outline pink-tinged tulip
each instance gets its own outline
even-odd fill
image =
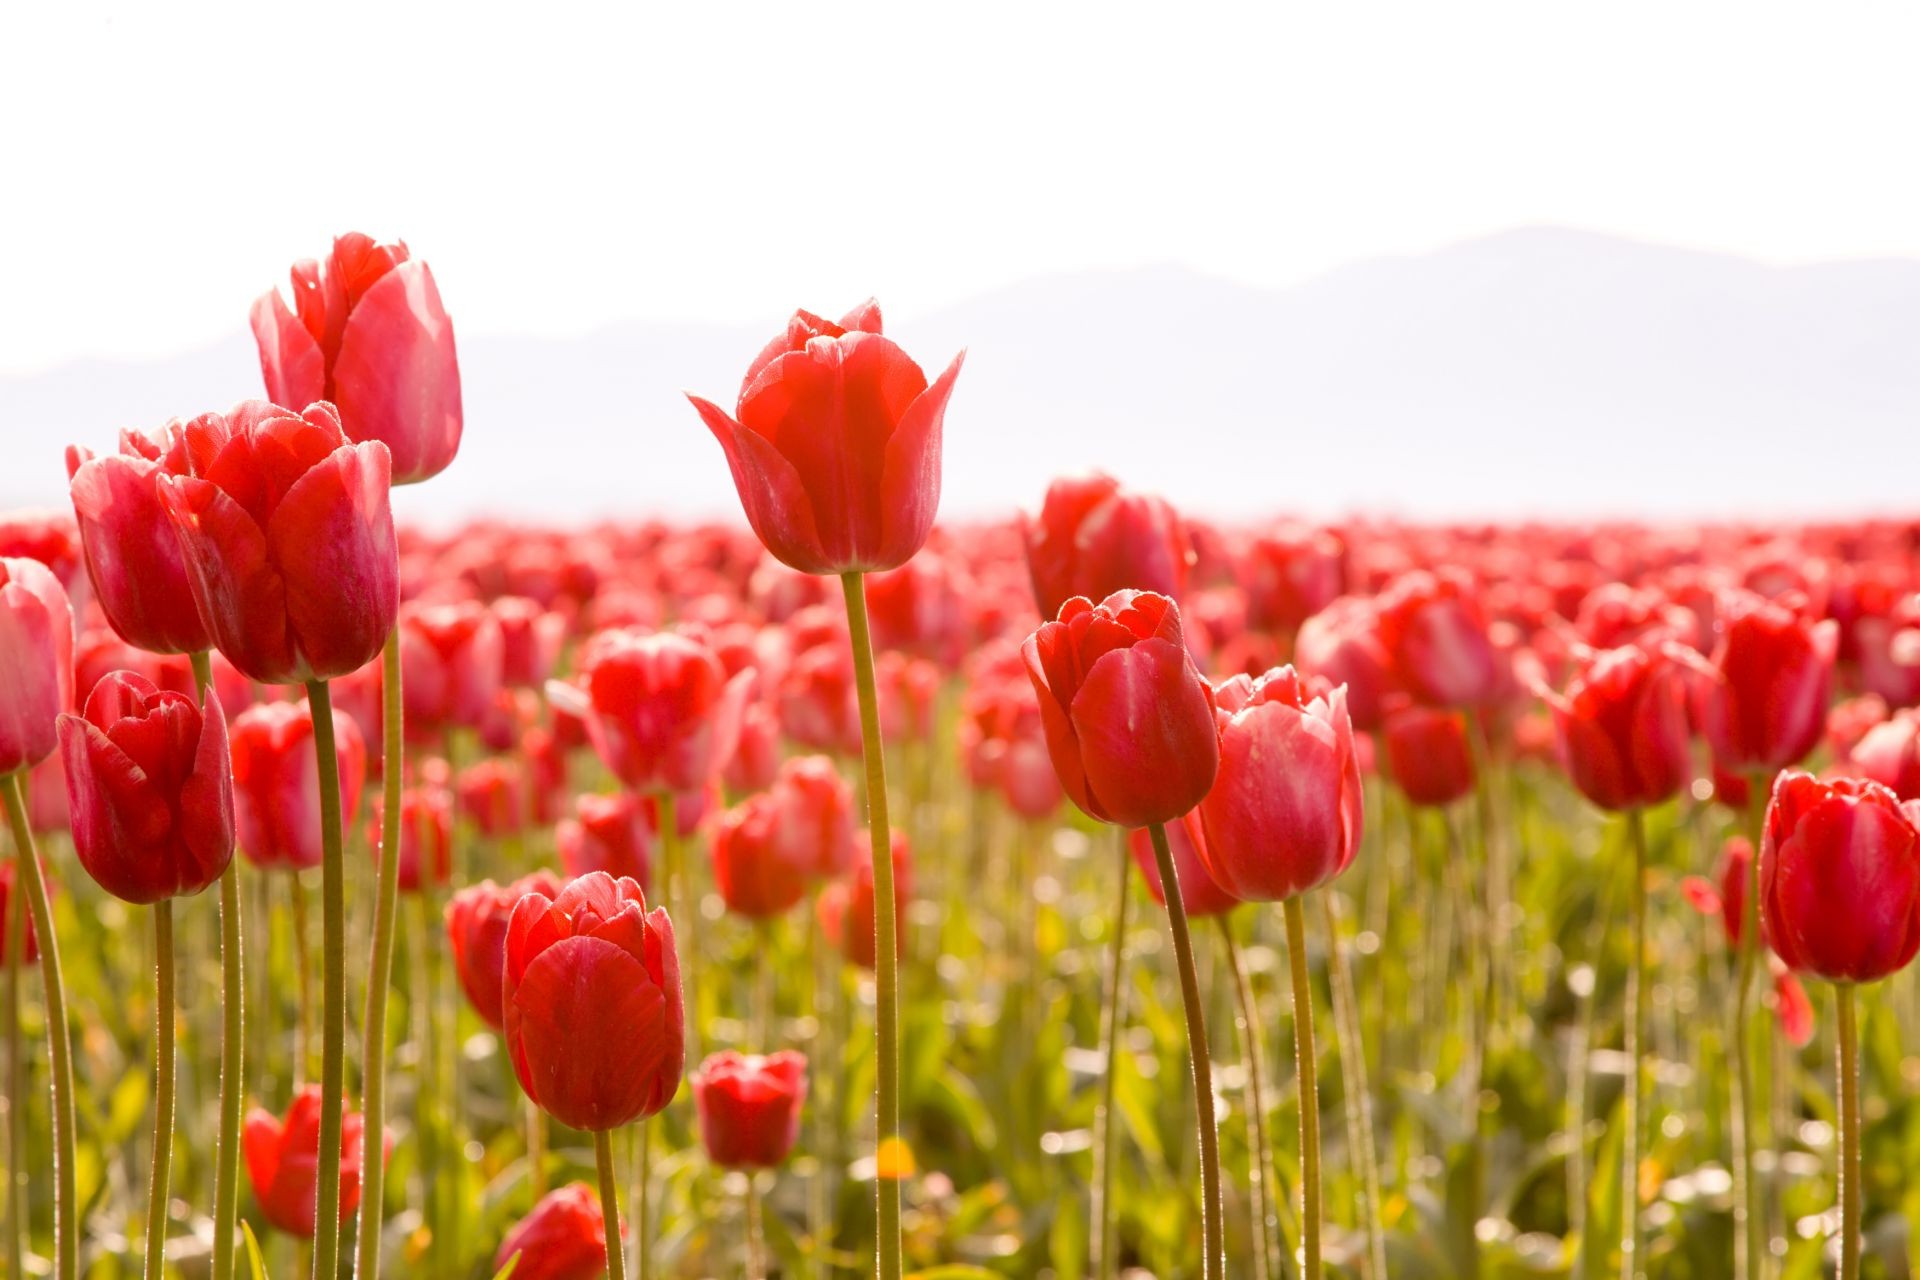
[[[1465,713],[1409,704],[1390,710],[1381,737],[1387,773],[1415,806],[1444,807],[1471,794],[1476,781]]]
[[[159,492],[179,537],[199,612],[220,651],[242,672],[261,683],[290,684],[346,675],[378,656],[398,614],[398,550],[389,505],[389,458],[385,444],[350,444],[331,405],[313,403],[301,415],[262,401],[248,401],[223,416],[206,414],[183,428],[193,476],[158,475]]]
[[[1906,967],[1920,947],[1920,805],[1903,806],[1893,792],[1872,781],[1842,778],[1827,783],[1803,772],[1789,771],[1776,781],[1767,815],[1760,878],[1760,902],[1768,943],[1791,968],[1840,983],[1874,982]]]
[[[1402,576],[1378,600],[1378,624],[1381,643],[1390,660],[1398,686],[1425,705],[1474,709],[1497,700],[1508,679],[1488,626],[1477,591],[1470,578],[1455,570],[1433,573],[1418,571]]]
[[[1860,685],[1897,708],[1920,704],[1920,595],[1909,595],[1883,613],[1861,617],[1853,627]]]
[[[701,790],[716,776],[736,747],[741,716],[754,679],[750,671],[728,678],[715,654],[702,642],[677,633],[621,629],[596,633],[582,649],[578,685],[548,683],[549,699],[585,717],[589,735],[604,764],[628,787],[642,791],[667,789],[682,793]]]
[[[404,721],[409,734],[435,738],[451,727],[479,728],[488,719],[503,681],[503,640],[497,621],[485,606],[472,602],[436,606],[408,607],[399,618],[403,666]]]
[[[1920,710],[1910,708],[1895,713],[1893,717],[1867,730],[1852,750],[1848,762],[1856,772],[1892,790],[1904,801],[1920,800]]]
[[[446,788],[438,786],[422,786],[403,789],[402,798],[398,868],[398,888],[403,892],[420,892],[424,884],[441,888],[450,883],[454,800]],[[383,830],[384,796],[375,796],[368,828],[368,847],[377,864]]]
[[[66,593],[52,572],[36,560],[0,557],[0,777],[36,765],[53,753],[57,745],[56,720],[73,702],[74,624]]]
[[[1692,775],[1685,673],[1663,650],[1632,646],[1582,654],[1563,695],[1541,690],[1554,716],[1562,760],[1570,779],[1586,798],[1603,809],[1619,810],[1656,805],[1676,795]]]
[[[1125,491],[1114,478],[1099,474],[1059,479],[1048,488],[1039,517],[1021,522],[1035,601],[1043,618],[1055,618],[1067,601],[1078,595],[1096,601],[1129,589],[1177,598],[1183,595],[1195,554],[1185,528],[1175,510],[1161,498]]]
[[[743,380],[735,416],[697,395],[689,398],[725,453],[747,520],[769,552],[788,566],[810,574],[884,571],[906,563],[927,540],[939,502],[943,417],[963,356],[957,357],[931,386],[918,365],[882,333],[879,307],[868,301],[836,324],[801,310],[755,360]]]
[[[14,891],[17,868],[14,860],[10,858],[0,864],[0,969],[4,966],[8,942],[6,930],[12,917],[11,896]],[[22,913],[25,923],[23,963],[29,965],[37,963],[39,956],[38,938],[30,913]],[[53,887],[48,881],[49,891]]]
[[[807,1093],[807,1058],[798,1052],[787,1050],[764,1056],[725,1051],[709,1056],[689,1078],[704,1146],[712,1163],[723,1168],[773,1168],[784,1162],[798,1138],[801,1113]]]
[[[848,646],[822,644],[802,651],[787,671],[778,692],[778,709],[782,731],[793,742],[808,749],[858,756],[862,749],[854,663]]]
[[[867,578],[865,585],[875,648],[948,662],[957,661],[965,649],[967,621],[965,601],[955,568],[942,556],[929,552],[918,555],[897,569]]]
[[[871,861],[859,859],[843,877],[828,884],[816,898],[817,915],[826,938],[852,963],[870,970],[876,966],[877,946],[875,919],[876,891]],[[897,827],[890,829],[889,845],[893,864],[893,879],[896,919],[902,923],[896,935],[896,949],[904,952],[906,940],[907,905],[912,895],[912,874],[910,848],[906,833]],[[870,835],[864,829],[855,835],[859,846],[866,849]]]
[[[167,517],[157,483],[158,474],[188,474],[183,422],[169,423],[155,439],[133,431],[122,432],[120,453],[97,457],[77,446],[67,449],[70,494],[95,595],[114,631],[138,648],[158,653],[192,653],[212,648],[213,639],[196,606],[184,551]]]
[[[604,1217],[596,1194],[583,1183],[572,1183],[550,1192],[524,1217],[509,1230],[494,1257],[493,1270],[498,1274],[517,1258],[512,1274],[515,1280],[601,1280],[607,1269],[607,1243]]]
[[[1291,527],[1253,540],[1244,559],[1250,626],[1290,636],[1309,618],[1329,606],[1347,587],[1347,548],[1341,539],[1330,531]]]
[[[1382,727],[1393,680],[1391,659],[1380,637],[1377,610],[1370,599],[1353,595],[1339,598],[1301,624],[1294,643],[1295,664],[1303,673],[1347,688],[1348,710],[1355,729],[1374,733]]]
[[[277,1229],[300,1238],[312,1238],[316,1220],[316,1190],[320,1133],[321,1089],[311,1083],[298,1090],[283,1119],[259,1107],[248,1114],[242,1136],[242,1147],[255,1198],[264,1217]],[[339,1213],[343,1224],[356,1212],[360,1200],[364,1119],[359,1113],[348,1112],[342,1118],[339,1176]],[[391,1136],[384,1136],[384,1149],[390,1152]]]
[[[320,800],[312,711],[307,703],[260,703],[237,716],[230,727],[235,818],[240,850],[252,864],[264,868],[306,869],[321,865]],[[351,718],[336,710],[333,714],[344,824],[352,822],[358,810],[367,770],[365,744]]]
[[[1219,750],[1219,773],[1198,810],[1206,836],[1196,848],[1214,878],[1228,893],[1242,899],[1280,902],[1332,880],[1350,865],[1359,847],[1363,806],[1360,764],[1342,687],[1315,698],[1291,667],[1280,667],[1253,681],[1242,674],[1224,682],[1215,689]]]
[[[544,868],[503,887],[490,880],[457,891],[449,901],[444,914],[455,970],[471,1006],[479,1017],[496,1031],[503,1028],[502,987],[508,926],[513,909],[521,898],[534,893],[550,899],[560,896],[562,881]]]
[[[1038,697],[1049,751],[1064,790],[1091,818],[1130,827],[1170,822],[1196,806],[1211,787],[1219,762],[1212,689],[1199,674],[1184,643],[1178,608],[1166,597],[1146,592],[1120,591],[1096,606],[1080,596],[1066,602],[1056,621],[1044,624],[1023,643],[1022,657]]]
[[[772,785],[781,764],[780,723],[775,709],[766,702],[752,701],[744,708],[736,750],[723,769],[722,777],[727,787],[738,794],[761,791]]]
[[[783,914],[804,899],[813,864],[802,856],[811,851],[783,838],[784,813],[781,796],[768,791],[751,797],[721,815],[713,829],[710,848],[715,885],[729,910],[752,919],[771,919]]]
[[[571,883],[553,901],[535,892],[516,903],[508,927],[502,1001],[505,1037],[517,1075],[528,1097],[564,1125],[598,1133],[661,1111],[677,1089],[684,1069],[684,1017],[679,966],[672,925],[663,908],[648,914],[639,884],[596,872]]]
[[[1846,760],[1869,731],[1889,718],[1889,708],[1884,699],[1874,694],[1866,694],[1840,701],[1831,708],[1826,718],[1825,739],[1832,756],[1838,760]]]
[[[461,771],[455,785],[459,810],[487,839],[502,839],[521,834],[526,828],[528,820],[528,800],[524,773],[517,760],[494,758],[481,761]]]
[[[773,788],[780,801],[780,835],[786,859],[803,864],[812,876],[828,879],[842,874],[855,864],[858,851],[855,845],[855,799],[852,786],[827,756],[794,757],[782,763]]]
[[[565,640],[566,620],[562,614],[548,611],[536,601],[523,597],[504,597],[494,600],[490,606],[502,641],[501,677],[509,687],[539,689],[552,673]]]
[[[1809,622],[1787,605],[1745,593],[1733,593],[1720,602],[1720,637],[1697,695],[1702,725],[1720,767],[1740,773],[1771,772],[1799,763],[1821,738],[1831,687],[1838,631],[1832,621]]]
[[[82,715],[63,714],[58,721],[75,850],[83,867],[110,894],[137,905],[200,892],[220,877],[233,856],[235,836],[234,805],[226,725],[218,703],[209,693],[203,709],[181,694],[162,691],[140,675],[117,671],[93,688]]]
[[[577,879],[596,871],[636,881],[644,889],[651,884],[652,844],[655,836],[650,807],[628,791],[614,794],[581,794],[575,801],[575,816],[562,821],[555,831],[557,851],[567,877]]]
[[[395,484],[416,483],[445,470],[457,452],[463,429],[461,388],[453,330],[427,263],[413,258],[404,243],[381,245],[359,232],[336,237],[327,261],[301,260],[291,268],[293,309],[273,290],[256,300],[250,316],[268,396],[279,404],[304,404],[325,399],[337,405],[347,434],[355,441],[381,441],[392,453]]]
[[[1165,827],[1186,914],[1192,919],[1227,913],[1243,901],[1221,886],[1212,873],[1206,858],[1200,851],[1207,841],[1197,809]],[[1129,833],[1129,846],[1132,857],[1154,901],[1164,907],[1165,893],[1150,835],[1146,829],[1135,829]]]

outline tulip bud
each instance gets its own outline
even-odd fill
[[[1806,773],[1790,770],[1776,780],[1767,815],[1761,865],[1761,910],[1769,943],[1790,967],[1836,982],[1873,982],[1905,968],[1920,947],[1920,806],[1902,805],[1894,793],[1872,781],[1842,778],[1826,783]]]
[[[745,671],[729,680],[714,653],[704,643],[676,633],[619,629],[597,633],[582,648],[577,686],[548,682],[549,698],[585,717],[591,740],[606,766],[632,790],[702,790],[718,773],[737,746],[741,715],[752,686],[753,674]]]
[[[98,457],[76,447],[68,449],[71,496],[94,593],[114,631],[139,648],[159,653],[188,653],[210,649],[213,640],[196,607],[184,553],[167,518],[156,480],[159,474],[188,474],[183,422],[174,421],[155,439],[132,432],[123,433],[120,453]]]
[[[1776,771],[1797,764],[1814,748],[1822,735],[1831,686],[1838,630],[1831,621],[1811,623],[1784,604],[1745,593],[1734,593],[1720,603],[1720,635],[1707,677],[1700,687],[1698,711],[1717,762],[1725,769],[1744,773]]]
[[[1661,650],[1633,646],[1585,654],[1564,695],[1541,690],[1554,714],[1564,768],[1578,789],[1593,803],[1609,811],[1656,805],[1676,795],[1692,774],[1685,680],[1681,667]]]
[[[492,1270],[502,1272],[517,1258],[513,1271],[514,1280],[601,1280],[607,1269],[607,1243],[604,1217],[596,1193],[583,1183],[572,1183],[550,1192],[507,1232],[495,1256]]]
[[[321,1092],[319,1085],[307,1084],[298,1090],[283,1119],[259,1107],[249,1112],[241,1139],[250,1181],[262,1214],[277,1229],[302,1238],[311,1238],[315,1230],[317,1166],[320,1132]],[[364,1119],[359,1113],[348,1112],[342,1118],[339,1170],[339,1212],[342,1223],[350,1220],[360,1202]],[[383,1136],[383,1162],[391,1147],[391,1136]]]
[[[455,970],[471,1006],[484,1022],[498,1031],[503,1027],[502,989],[507,931],[512,910],[521,898],[536,893],[550,899],[558,897],[562,888],[559,878],[543,868],[503,888],[490,879],[458,891],[450,898],[444,914]]]
[[[1077,595],[1096,601],[1130,588],[1176,598],[1183,594],[1195,555],[1184,526],[1173,508],[1161,498],[1125,491],[1113,477],[1097,474],[1056,480],[1048,489],[1038,519],[1021,521],[1035,601],[1043,618],[1056,618],[1065,602]]]
[[[1465,713],[1409,704],[1389,710],[1382,736],[1387,774],[1416,807],[1444,807],[1471,794],[1475,784],[1474,764],[1468,737]]]
[[[240,850],[252,864],[264,868],[310,869],[321,864],[320,797],[311,707],[306,703],[276,702],[251,707],[234,719],[230,732],[235,818]],[[365,744],[352,719],[336,709],[333,713],[343,824],[351,824],[358,812],[367,769]]]
[[[597,871],[638,882],[644,890],[651,882],[652,843],[655,837],[651,809],[627,791],[611,795],[583,794],[575,800],[575,816],[561,822],[555,832],[557,852],[567,876],[576,879]]]
[[[1418,701],[1436,707],[1477,708],[1497,699],[1507,679],[1476,590],[1466,574],[1449,570],[1437,574],[1417,571],[1401,577],[1378,598],[1380,641],[1392,664],[1397,684]]]
[[[722,1168],[771,1168],[783,1163],[798,1138],[801,1111],[807,1094],[807,1058],[789,1049],[766,1056],[745,1056],[729,1050],[709,1056],[689,1078],[703,1139],[710,1161]]]

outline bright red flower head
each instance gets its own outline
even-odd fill
[[[939,500],[943,417],[963,356],[957,357],[931,386],[918,365],[882,333],[879,307],[869,301],[836,324],[801,310],[755,360],[743,381],[735,416],[699,396],[688,397],[723,449],[748,521],[767,549],[782,562],[807,574],[896,569],[921,549],[931,529]]]
[[[1564,695],[1541,690],[1554,715],[1563,764],[1576,787],[1594,804],[1612,811],[1656,805],[1672,797],[1690,780],[1692,772],[1685,673],[1664,650],[1632,646],[1582,654]]]
[[[233,856],[235,837],[234,804],[226,724],[217,701],[209,693],[203,711],[184,695],[160,690],[142,676],[118,671],[104,678],[90,693],[83,715],[62,714],[59,727],[75,850],[84,868],[105,890],[127,901],[142,904],[200,892],[220,876]]]
[[[828,884],[819,894],[815,905],[824,934],[852,963],[867,969],[874,969],[877,952],[876,918],[875,914],[876,890],[871,859],[863,857],[854,863],[845,876]],[[896,949],[905,949],[907,905],[912,895],[912,875],[909,845],[906,833],[896,826],[889,831],[897,928]],[[865,830],[856,833],[856,840],[864,850],[870,836]]]
[[[549,682],[549,698],[586,717],[590,738],[606,766],[631,789],[688,792],[701,790],[715,777],[737,746],[740,721],[754,676],[745,671],[729,679],[716,655],[704,643],[678,633],[619,629],[595,634],[581,650],[578,686]]]
[[[539,689],[553,672],[566,636],[566,618],[525,597],[509,596],[494,600],[490,605],[502,642],[502,679],[510,687]]]
[[[617,1128],[661,1110],[677,1090],[684,1068],[684,1010],[673,927],[663,908],[648,914],[639,884],[595,872],[566,886],[555,900],[534,892],[518,901],[509,920],[502,994],[505,1035],[516,1073],[528,1097],[565,1125],[594,1132]]]
[[[1146,592],[1120,591],[1096,606],[1080,596],[1066,602],[1055,622],[1044,623],[1022,646],[1022,657],[1038,698],[1050,754],[1064,790],[1091,818],[1130,827],[1172,821],[1196,806],[1212,785],[1220,757],[1213,724],[1213,695],[1184,645],[1178,608],[1166,597]]]
[[[1242,674],[1222,683],[1214,691],[1219,748],[1219,774],[1198,809],[1206,836],[1197,849],[1216,881],[1237,898],[1270,901],[1289,899],[1329,881],[1349,867],[1359,847],[1363,805],[1360,762],[1342,688],[1316,698],[1291,667],[1280,667],[1253,681]]]
[[[250,1111],[241,1138],[250,1182],[262,1213],[276,1229],[307,1239],[314,1234],[317,1206],[316,1190],[320,1133],[321,1089],[310,1083],[298,1090],[283,1119],[259,1107]],[[348,1222],[360,1203],[364,1119],[359,1113],[349,1112],[342,1116],[339,1201],[340,1220]],[[392,1140],[383,1136],[383,1162]]]
[[[461,388],[453,330],[427,263],[412,258],[404,243],[380,244],[358,232],[336,237],[327,261],[302,260],[292,266],[292,310],[275,290],[256,300],[250,318],[268,394],[276,403],[303,404],[323,400],[337,404],[346,433],[355,441],[381,441],[392,453],[395,484],[417,483],[444,470],[457,453],[463,428]]]
[[[1113,477],[1097,474],[1059,479],[1049,487],[1038,518],[1021,521],[1035,601],[1043,618],[1053,619],[1068,600],[1079,595],[1095,601],[1129,589],[1177,598],[1183,594],[1195,555],[1184,526],[1173,507],[1161,498],[1125,491]]]
[[[817,755],[791,758],[782,763],[772,791],[780,801],[780,836],[786,859],[804,865],[812,876],[826,878],[837,877],[856,862],[854,789],[830,758]]]
[[[17,871],[15,859],[10,858],[0,865],[0,971],[3,971],[8,945],[7,932],[8,922],[12,919],[11,902]],[[30,913],[22,913],[25,924],[22,962],[29,965],[36,963],[39,957],[38,937]]]
[[[318,402],[301,414],[260,401],[248,401],[222,415],[205,414],[183,428],[193,475],[158,474],[159,492],[180,540],[196,605],[215,644],[240,671],[261,683],[288,684],[346,675],[378,656],[398,613],[398,548],[389,505],[389,458],[385,444],[351,444],[332,406]]]
[[[763,790],[772,785],[781,764],[780,723],[776,709],[766,701],[753,700],[743,708],[739,740],[734,753],[723,769],[722,778],[728,789],[739,794]]]
[[[1207,858],[1202,852],[1207,838],[1197,809],[1165,827],[1185,912],[1192,919],[1227,913],[1243,901],[1219,884],[1210,870]],[[1137,827],[1128,833],[1130,853],[1155,903],[1165,906],[1166,898],[1150,831]]]
[[[477,762],[461,771],[455,784],[459,810],[487,839],[503,839],[525,832],[529,818],[529,799],[526,776],[518,761],[511,758],[491,758]]]
[[[240,850],[252,864],[264,868],[309,868],[321,865],[320,798],[312,711],[307,703],[276,702],[254,705],[235,718],[230,729],[235,818]],[[357,814],[367,769],[365,743],[351,718],[335,709],[333,716],[342,801],[342,820],[349,825]]]
[[[1920,800],[1920,710],[1910,708],[1895,713],[1892,717],[1866,731],[1852,750],[1848,761],[1856,771],[1895,792],[1903,801]]]
[[[1378,624],[1381,643],[1390,660],[1398,685],[1420,702],[1433,706],[1475,708],[1496,701],[1508,679],[1491,635],[1476,587],[1465,573],[1445,569],[1438,573],[1418,571],[1404,575],[1389,587],[1378,599]]]
[[[815,864],[806,856],[812,852],[804,843],[785,838],[786,814],[782,796],[769,792],[751,796],[720,816],[712,831],[710,848],[715,885],[730,911],[755,919],[769,919],[784,914],[803,899]]]
[[[1700,685],[1698,712],[1716,759],[1726,769],[1743,773],[1771,772],[1798,764],[1818,743],[1825,725],[1838,632],[1832,621],[1810,622],[1785,604],[1747,593],[1734,593],[1720,603],[1720,637],[1711,660],[1712,673]]]
[[[773,1168],[784,1161],[798,1138],[801,1111],[807,1094],[807,1058],[789,1049],[766,1056],[725,1051],[708,1056],[689,1078],[704,1144],[711,1162],[723,1168]]]
[[[518,1257],[513,1273],[515,1280],[600,1280],[607,1272],[607,1243],[604,1216],[595,1192],[583,1183],[572,1183],[552,1191],[508,1231],[496,1253],[492,1267],[497,1273]]]
[[[420,892],[423,882],[433,886],[444,886],[450,882],[454,801],[451,793],[443,786],[421,786],[404,789],[402,796],[398,866],[398,888],[404,892]],[[368,849],[377,858],[380,852],[385,797],[376,795],[368,828]]]
[[[1389,711],[1381,737],[1387,773],[1416,807],[1444,807],[1472,793],[1476,781],[1465,713],[1406,703]]]
[[[410,606],[401,612],[399,620],[404,678],[402,684],[406,729],[422,739],[436,738],[450,727],[478,728],[488,719],[503,681],[503,638],[496,619],[486,606],[473,602],[431,606]]]
[[[66,593],[52,572],[36,560],[0,557],[0,776],[30,767],[49,757],[57,747],[56,720],[73,703],[74,620]]]
[[[1768,942],[1790,967],[1837,982],[1873,982],[1905,968],[1920,946],[1920,806],[1902,806],[1895,794],[1874,782],[1856,779],[1823,780],[1792,770],[1776,781],[1767,815],[1760,878],[1760,904]]]
[[[1386,704],[1393,687],[1392,661],[1380,637],[1377,609],[1369,598],[1344,595],[1301,623],[1294,644],[1295,665],[1304,673],[1326,681],[1329,685],[1346,687],[1349,713],[1355,728],[1364,732],[1376,732],[1383,724]]]
[[[1328,530],[1291,528],[1254,539],[1246,554],[1246,578],[1250,625],[1287,636],[1295,633],[1304,621],[1330,605],[1347,588],[1347,549],[1342,539]]]
[[[582,794],[575,800],[575,816],[561,822],[555,832],[557,851],[567,876],[577,879],[595,871],[636,881],[644,889],[651,884],[652,845],[655,833],[651,808],[627,791],[614,794]]]
[[[190,653],[212,648],[213,639],[196,606],[185,555],[165,512],[157,481],[158,474],[188,474],[183,422],[168,423],[157,440],[132,431],[122,432],[120,453],[97,457],[77,446],[67,449],[71,498],[95,595],[115,632],[137,647],[157,653]]]
[[[508,926],[513,909],[521,898],[536,893],[550,899],[558,897],[563,886],[559,878],[544,868],[503,887],[490,880],[457,891],[449,901],[444,914],[454,966],[468,1001],[481,1019],[497,1031],[503,1027],[502,987]]]

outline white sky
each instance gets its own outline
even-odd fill
[[[173,6],[75,2],[12,5],[0,30],[0,374],[91,355],[163,355],[241,328],[249,300],[348,227],[403,237],[432,263],[463,332],[569,333],[626,317],[773,322],[797,304],[832,308],[869,293],[907,314],[1045,272],[1172,261],[1255,283],[1282,283],[1354,259],[1544,221],[1783,261],[1920,252],[1920,7],[1904,4],[1444,3],[1295,5],[896,3],[513,5],[514,21],[475,17],[478,6],[212,4],[184,20]]]

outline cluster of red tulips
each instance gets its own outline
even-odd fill
[[[1920,522],[1788,528],[1213,526],[1102,475],[1057,481],[1029,519],[936,530],[944,415],[962,360],[930,380],[866,303],[836,322],[802,311],[748,363],[733,409],[692,398],[730,468],[751,531],[638,522],[565,531],[480,522],[443,537],[396,528],[390,488],[434,479],[458,453],[463,415],[453,332],[429,269],[403,246],[348,234],[252,310],[268,398],[122,435],[117,453],[68,452],[73,513],[0,523],[0,775],[16,853],[0,886],[8,1000],[6,1272],[76,1278],[137,1245],[151,1280],[169,1266],[226,1280],[261,1262],[260,1233],[303,1243],[312,1277],[512,1273],[518,1280],[724,1273],[1118,1274],[1130,1261],[1200,1277],[1518,1275],[1503,1259],[1549,1259],[1532,1273],[1768,1277],[1807,1240],[1854,1280],[1868,1235],[1860,1024],[1920,942]],[[980,1182],[1019,1182],[951,1143],[924,1100],[973,965],[991,974],[1008,1045],[1083,1044],[1089,1124],[1061,1063],[1025,1057],[1010,1084],[1056,1108],[1037,1128],[1006,1114],[1007,1143],[1092,1157],[1051,1163],[1006,1246],[956,1258],[931,1228]],[[103,929],[149,939],[154,1016],[145,1224],[102,1221],[99,1159],[80,1160],[88,1012],[68,999],[60,955]],[[1151,1000],[1158,939],[1129,929],[1130,860],[1163,909],[1184,1037],[1187,1156],[1156,1154],[1160,1196],[1198,1212],[1158,1244],[1119,1191],[1125,1146],[1152,1139],[1130,1092],[1129,997]],[[1781,1059],[1820,1033],[1806,979],[1834,990],[1836,1212],[1775,1234],[1793,1165]],[[1489,1188],[1526,1057],[1566,1058],[1565,1195],[1541,1214]],[[179,1125],[208,1189],[174,1177],[179,952],[219,968],[217,1133]],[[1725,927],[1696,945],[1699,1045],[1650,1031],[1650,998],[1680,982],[1665,884]],[[1298,1147],[1282,1156],[1261,1046],[1267,965],[1283,951]],[[1724,1186],[1672,1166],[1676,1058],[1721,1083],[1699,1094]],[[1567,875],[1610,886],[1589,921],[1543,918],[1533,885]],[[1345,1197],[1322,1153],[1321,1044],[1337,1052]],[[1618,1118],[1595,1129],[1590,1062],[1617,1015]],[[218,885],[218,930],[176,929],[176,902]],[[24,1095],[29,1055],[44,1046],[51,1103],[43,1134]],[[1455,1114],[1452,1144],[1432,1139],[1402,1097]],[[1215,1078],[1225,1000],[1242,1060]],[[1117,828],[1111,865],[1086,859],[1099,825]],[[41,1010],[26,1017],[22,966],[39,964]],[[1446,1204],[1423,1228],[1416,1206],[1438,1176]],[[698,1151],[716,1179],[690,1192],[680,1173]],[[1084,972],[1095,1018],[1056,992]],[[318,870],[320,940],[312,950],[306,882]],[[478,1229],[495,1203],[521,1215],[502,1233]],[[111,897],[152,911],[147,930],[84,884]],[[1075,874],[1102,896],[1061,906]],[[242,1215],[241,1155],[257,1213]],[[972,1085],[939,1077],[956,1108]]]

